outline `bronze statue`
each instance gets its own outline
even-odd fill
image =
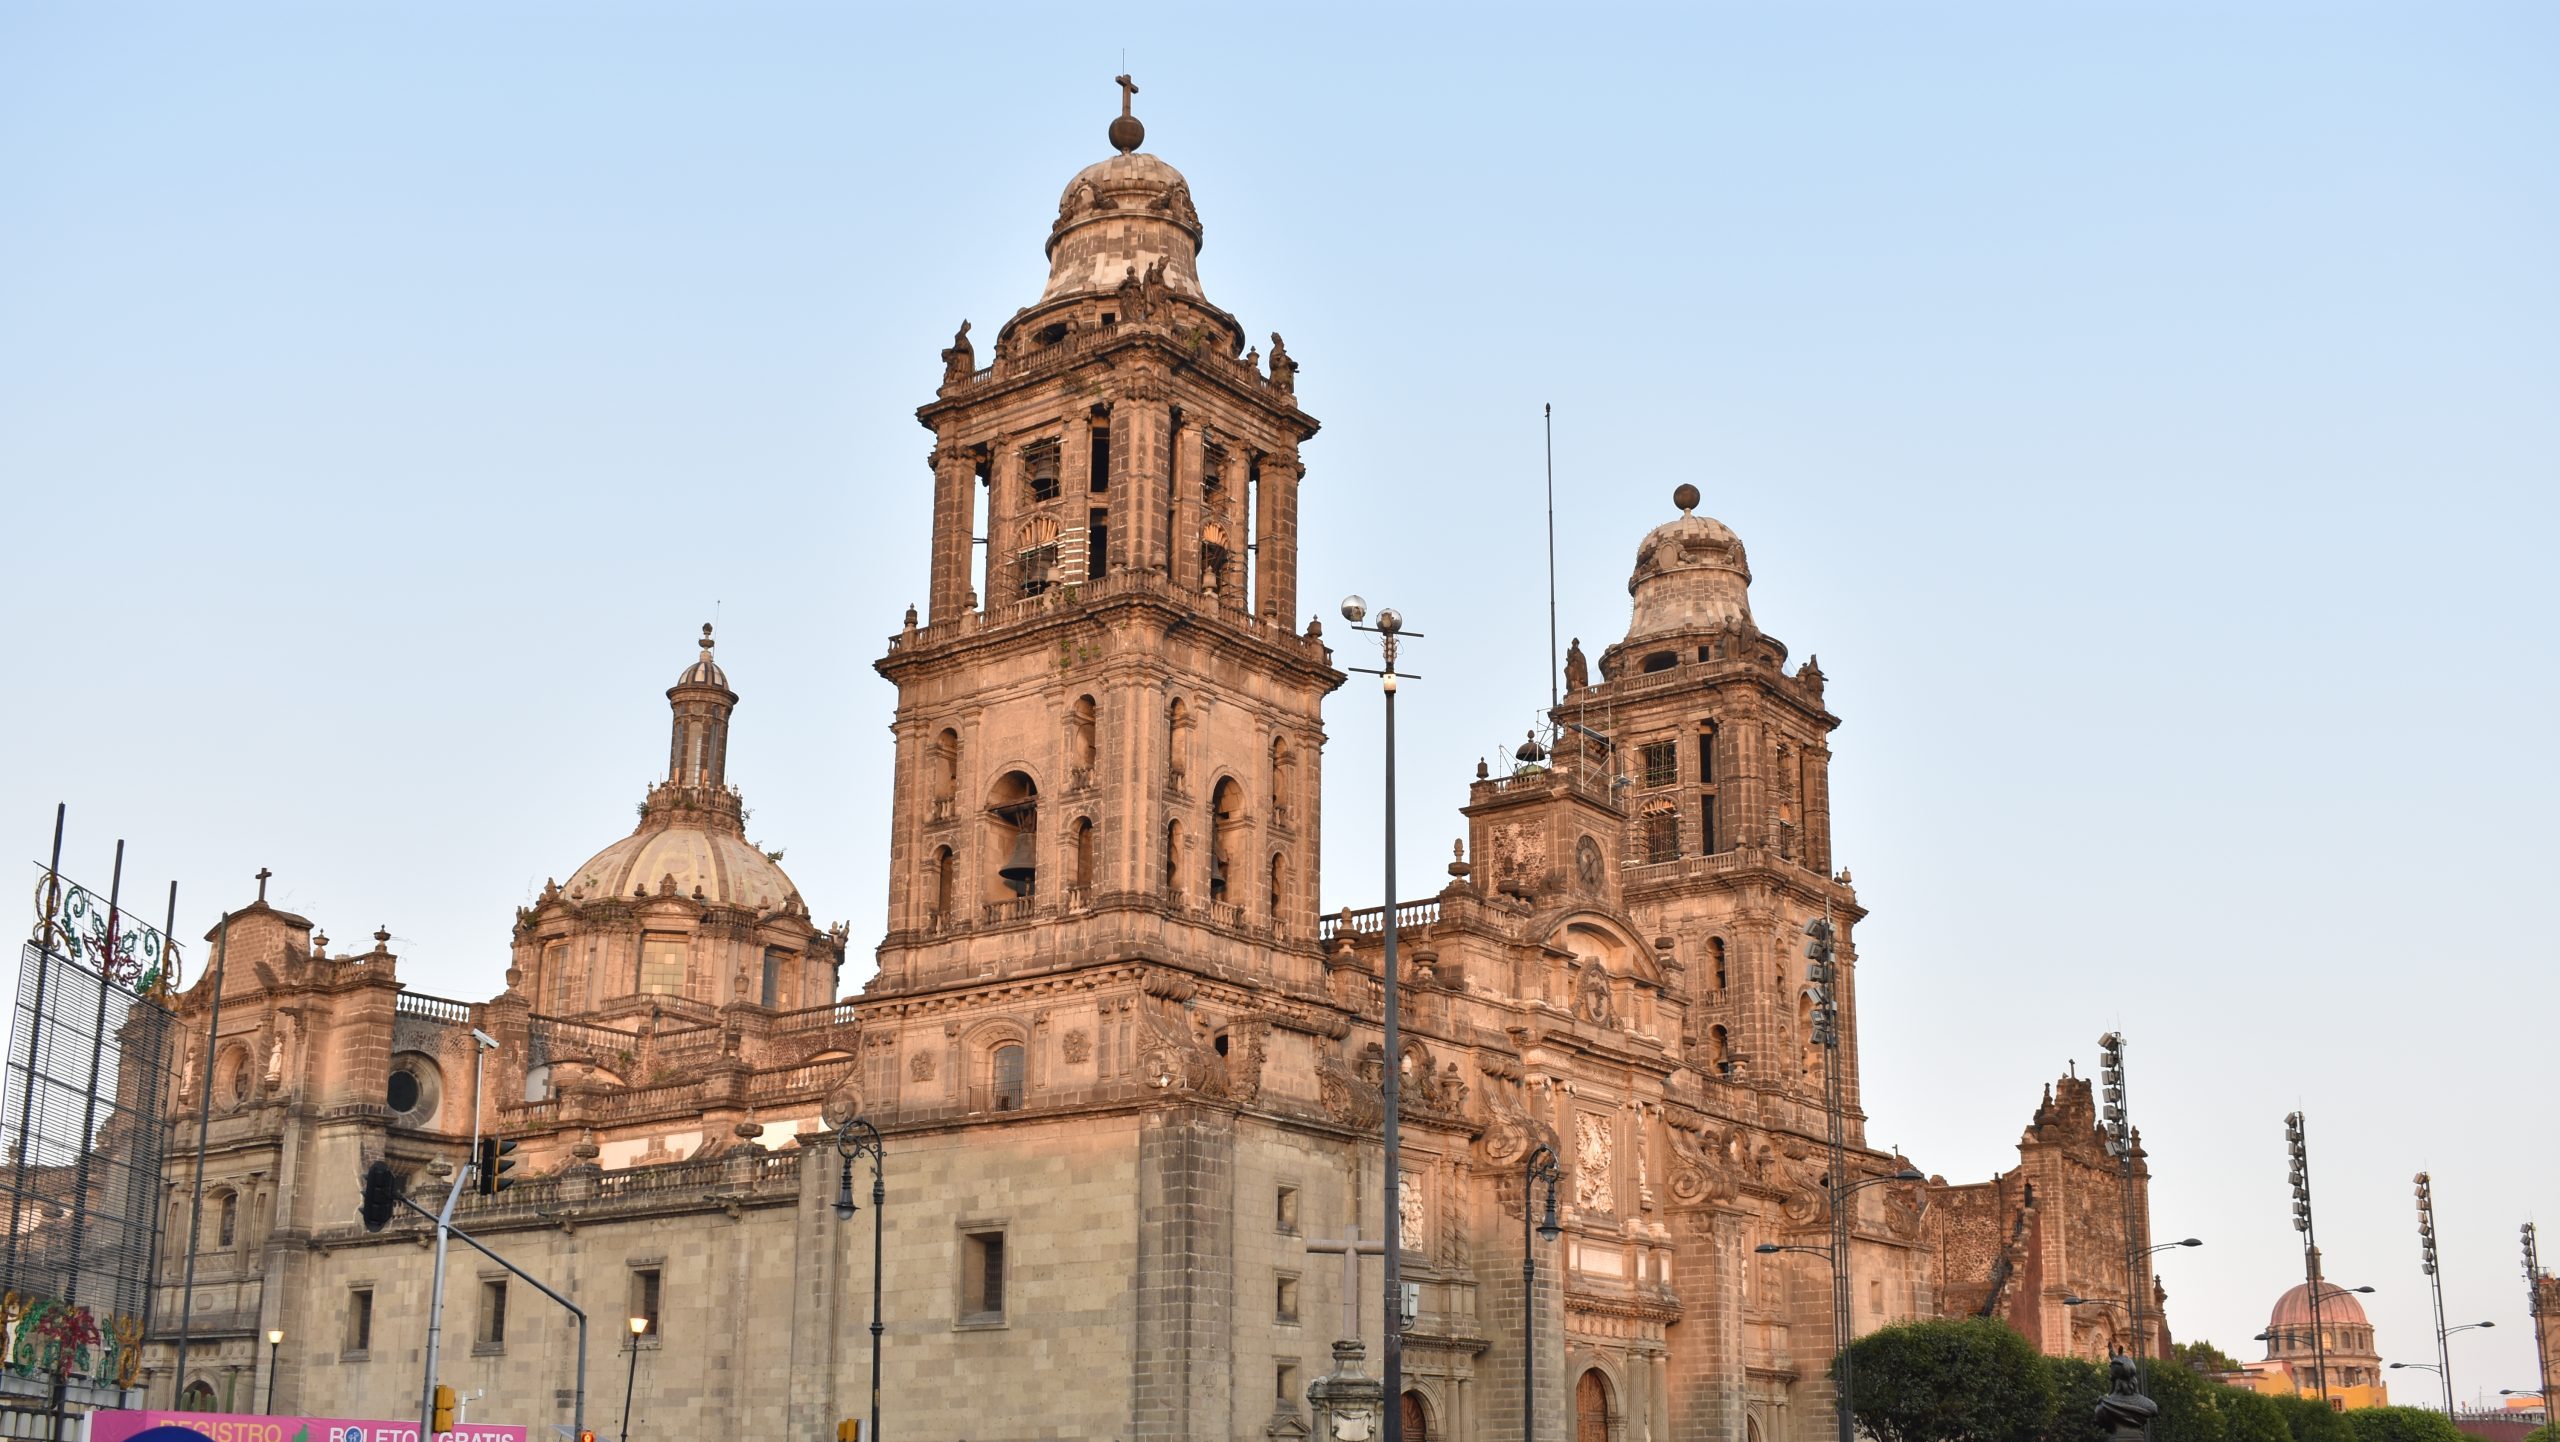
[[[1576,637],[1572,640],[1567,650],[1564,663],[1564,684],[1567,694],[1588,688],[1589,683],[1588,663]]]
[[[2111,1385],[2109,1393],[2101,1398],[2093,1412],[2097,1423],[2108,1428],[2109,1442],[2141,1442],[2151,1420],[2160,1412],[2157,1403],[2139,1391],[2136,1365],[2132,1358],[2118,1352],[2111,1355],[2109,1366]]]

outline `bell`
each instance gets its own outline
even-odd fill
[[[1037,873],[1035,835],[1031,826],[1025,825],[1017,828],[1016,839],[1009,858],[999,870],[998,877],[1019,898],[1032,894]]]

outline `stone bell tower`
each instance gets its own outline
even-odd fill
[[[967,323],[946,351],[940,391],[917,415],[933,435],[934,516],[927,615],[912,611],[877,669],[898,686],[890,919],[876,987],[894,990],[1141,955],[1268,981],[1314,986],[1321,697],[1341,683],[1315,625],[1295,630],[1299,449],[1319,426],[1294,399],[1295,363],[1274,333],[1267,364],[1234,317],[1206,299],[1196,269],[1204,229],[1183,175],[1148,153],[1122,76],[1123,110],[1108,132],[1116,152],[1068,182],[1047,240],[1050,274],[1039,298],[1000,327],[989,366],[979,367]]]

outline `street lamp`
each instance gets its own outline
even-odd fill
[[[267,1415],[274,1415],[275,1400],[277,1360],[284,1333],[282,1329],[270,1329],[266,1334],[270,1349],[269,1370],[265,1410]]]
[[[1562,1233],[1557,1214],[1556,1192],[1560,1175],[1560,1160],[1553,1148],[1542,1143],[1532,1150],[1524,1164],[1523,1221],[1524,1234],[1523,1353],[1524,1377],[1523,1408],[1523,1442],[1534,1442],[1534,1387],[1535,1249],[1531,1234],[1530,1201],[1538,1180],[1546,1181],[1544,1210],[1535,1228],[1536,1237],[1552,1242]]]
[[[855,1161],[866,1154],[871,1160],[873,1172],[871,1200],[874,1217],[874,1254],[872,1271],[871,1370],[869,1428],[864,1442],[878,1442],[880,1423],[882,1320],[882,1243],[885,1207],[884,1150],[881,1136],[874,1125],[861,1117],[848,1118],[837,1130],[836,1143],[842,1162],[839,1192],[833,1208],[839,1222],[850,1222],[858,1210],[853,1193],[853,1173]]]
[[[1395,704],[1399,680],[1396,663],[1400,639],[1422,635],[1404,630],[1401,614],[1390,607],[1378,610],[1374,625],[1363,624],[1369,614],[1365,600],[1355,593],[1341,602],[1341,615],[1355,628],[1381,637],[1382,667],[1346,669],[1380,676],[1384,701],[1384,725],[1382,962],[1383,1264],[1384,1285],[1382,1367],[1384,1394],[1383,1442],[1402,1442],[1401,1320],[1404,1308],[1401,1282],[1400,1043],[1396,861]]]
[[[2431,1288],[2438,1356],[2437,1371],[2441,1383],[2446,1415],[2452,1417],[2455,1411],[2454,1385],[2452,1381],[2439,1259],[2438,1239],[2433,1209],[2431,1179],[2429,1172],[2421,1171],[2413,1176],[2415,1202],[2421,1241],[2422,1268]]]
[[[626,1385],[626,1399],[619,1442],[628,1442],[633,1392],[636,1384],[636,1368],[640,1350],[639,1339],[650,1330],[650,1319],[644,1316],[631,1316],[627,1320],[631,1338],[630,1348],[631,1358]]]

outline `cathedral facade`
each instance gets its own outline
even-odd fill
[[[1406,1436],[1641,1442],[1804,1442],[1831,1434],[1832,1281],[1827,1249],[1835,1194],[1847,1198],[1853,1328],[1960,1312],[2005,1316],[2047,1350],[2092,1353],[2127,1340],[2123,1315],[2064,1313],[2061,1296],[2129,1297],[2127,1226],[2086,1083],[2066,1077],[2027,1130],[2016,1173],[1954,1186],[1867,1144],[1857,1063],[1859,899],[1832,856],[1823,673],[1756,625],[1743,543],[1682,488],[1666,521],[1636,542],[1629,628],[1590,668],[1576,654],[1548,743],[1475,775],[1462,850],[1436,894],[1328,912],[1319,899],[1324,700],[1346,677],[1296,594],[1301,449],[1317,434],[1280,335],[1263,351],[1202,289],[1200,212],[1124,107],[1109,156],[1069,180],[1049,232],[1047,285],[995,333],[984,367],[964,325],[924,406],[934,498],[928,585],[876,664],[897,691],[887,928],[870,981],[840,998],[848,929],[820,927],[778,861],[747,842],[727,760],[738,705],[708,633],[672,688],[667,778],[645,796],[638,825],[519,911],[503,991],[474,1003],[408,992],[387,944],[335,953],[311,921],[255,901],[225,919],[207,975],[183,996],[164,1270],[143,1370],[152,1405],[251,1410],[270,1381],[282,1412],[392,1418],[417,1411],[433,1249],[414,1215],[367,1233],[354,1215],[361,1169],[387,1158],[431,1207],[474,1131],[514,1142],[509,1188],[464,1196],[455,1223],[585,1307],[594,1320],[586,1423],[610,1435],[628,1370],[634,1435],[818,1436],[868,1408],[870,1298],[880,1288],[883,1434],[924,1440],[1302,1438],[1345,1317],[1341,1247],[1397,1209],[1413,1312],[1402,1333]],[[575,1332],[549,1300],[457,1246],[447,1282],[440,1374],[488,1421],[570,1426]],[[1384,905],[1400,928],[1402,1175],[1382,1176]],[[1525,1160],[1542,1144],[1562,1158],[1557,1236],[1524,1296]],[[1838,928],[1837,1048],[1819,1043],[1804,927],[1825,916]],[[884,1208],[836,1141],[856,1116],[885,1135]],[[1847,1114],[1847,1176],[1830,1176],[1824,1095],[1835,1066]],[[1375,1359],[1384,1324],[1363,1281],[1359,1323]],[[187,1247],[201,1141],[205,1221]]]

